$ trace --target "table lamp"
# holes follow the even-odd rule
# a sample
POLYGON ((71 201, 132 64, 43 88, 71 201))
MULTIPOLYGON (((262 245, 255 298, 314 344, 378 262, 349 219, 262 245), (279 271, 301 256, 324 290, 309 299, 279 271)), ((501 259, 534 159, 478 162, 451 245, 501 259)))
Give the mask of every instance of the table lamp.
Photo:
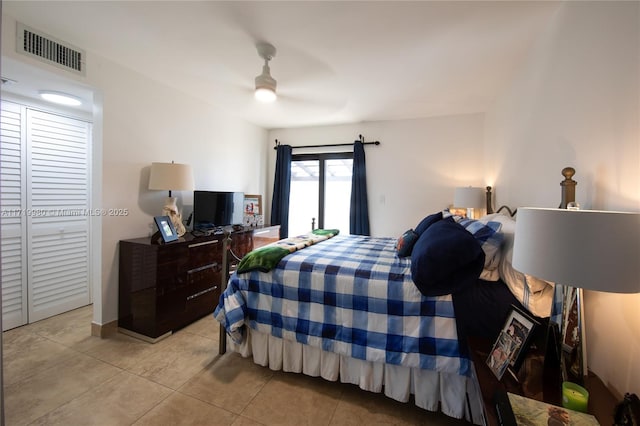
MULTIPOLYGON (((584 314, 582 295, 582 289, 616 293, 640 293, 640 213, 632 213, 605 211, 531 208, 519 208, 517 217, 513 255, 513 266, 520 272, 563 285, 564 290, 571 286, 576 289, 578 343, 579 375, 578 379, 583 381, 587 373, 587 365, 584 314)), ((562 363, 563 377, 566 372, 562 363)))
POLYGON ((467 217, 474 218, 475 210, 485 207, 485 196, 483 188, 468 186, 470 187, 456 187, 454 193, 454 207, 463 208, 467 208, 467 217))
POLYGON ((170 217, 179 236, 185 235, 186 230, 182 222, 182 218, 177 206, 177 198, 172 196, 171 190, 193 190, 194 186, 193 173, 190 165, 173 163, 152 163, 150 172, 149 185, 149 190, 164 190, 169 191, 163 208, 162 215, 170 217))

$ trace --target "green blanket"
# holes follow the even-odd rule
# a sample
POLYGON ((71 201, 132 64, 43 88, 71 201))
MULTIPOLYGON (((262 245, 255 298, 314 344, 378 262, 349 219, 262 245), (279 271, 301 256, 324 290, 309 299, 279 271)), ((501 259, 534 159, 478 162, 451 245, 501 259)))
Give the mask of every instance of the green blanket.
POLYGON ((238 266, 237 272, 240 273, 256 270, 263 272, 267 272, 274 268, 283 257, 290 253, 287 249, 275 245, 271 246, 268 245, 252 251, 245 256, 241 261, 238 266))
POLYGON ((329 238, 339 234, 339 230, 337 229, 316 229, 312 231, 312 234, 322 236, 326 236, 329 238))
POLYGON ((243 257, 238 266, 237 272, 242 273, 257 270, 263 272, 267 272, 274 268, 282 258, 288 254, 301 249, 325 240, 339 234, 339 230, 335 229, 317 229, 303 236, 294 237, 281 240, 275 243, 270 244, 252 251, 243 257))

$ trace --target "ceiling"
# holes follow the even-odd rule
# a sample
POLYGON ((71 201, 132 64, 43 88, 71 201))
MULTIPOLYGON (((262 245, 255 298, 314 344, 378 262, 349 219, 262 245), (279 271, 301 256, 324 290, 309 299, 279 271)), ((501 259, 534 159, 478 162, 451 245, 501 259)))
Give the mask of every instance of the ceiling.
MULTIPOLYGON (((294 127, 415 118, 485 111, 523 63, 537 36, 543 32, 558 9, 560 3, 544 1, 414 1, 299 2, 141 1, 5 1, 1 12, 35 29, 125 66, 157 81, 209 102, 264 128, 294 127), (260 104, 252 97, 254 78, 261 73, 263 62, 254 47, 259 40, 274 44, 278 52, 270 64, 272 76, 278 81, 278 100, 272 104, 260 104)), ((21 85, 36 85, 37 73, 25 74, 17 61, 7 61, 3 58, 2 75, 19 81, 2 90, 19 91, 21 85)))

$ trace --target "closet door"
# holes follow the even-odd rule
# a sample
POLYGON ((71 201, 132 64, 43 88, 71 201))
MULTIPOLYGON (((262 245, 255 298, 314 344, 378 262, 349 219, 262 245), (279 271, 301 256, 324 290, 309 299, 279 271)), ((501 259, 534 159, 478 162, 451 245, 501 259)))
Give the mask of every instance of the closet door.
POLYGON ((27 212, 28 241, 27 245, 29 323, 91 303, 89 279, 90 275, 89 236, 89 177, 91 124, 83 121, 34 110, 27 110, 27 212))
POLYGON ((26 204, 25 142, 26 127, 25 108, 17 104, 3 101, 0 108, 0 204, 1 208, 0 227, 1 274, 2 280, 2 319, 3 331, 12 328, 28 323, 27 286, 26 238, 26 218, 25 214, 26 204))

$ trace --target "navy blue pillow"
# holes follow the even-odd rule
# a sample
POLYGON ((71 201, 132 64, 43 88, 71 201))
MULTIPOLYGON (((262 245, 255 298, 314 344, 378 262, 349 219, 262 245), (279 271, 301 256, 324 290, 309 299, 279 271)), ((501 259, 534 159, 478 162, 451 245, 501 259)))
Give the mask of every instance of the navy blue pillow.
POLYGON ((415 232, 420 236, 425 231, 434 223, 441 220, 442 218, 442 211, 438 212, 430 215, 426 217, 419 223, 415 229, 415 232))
POLYGON ((421 293, 426 296, 436 296, 454 293, 471 285, 477 281, 484 266, 485 255, 480 245, 472 235, 450 217, 449 217, 432 224, 420 236, 413 248, 411 270, 413 281, 421 293))
POLYGON ((410 255, 412 251, 414 244, 418 240, 419 236, 412 228, 401 235, 398 239, 396 245, 397 253, 399 257, 406 257, 410 255))

